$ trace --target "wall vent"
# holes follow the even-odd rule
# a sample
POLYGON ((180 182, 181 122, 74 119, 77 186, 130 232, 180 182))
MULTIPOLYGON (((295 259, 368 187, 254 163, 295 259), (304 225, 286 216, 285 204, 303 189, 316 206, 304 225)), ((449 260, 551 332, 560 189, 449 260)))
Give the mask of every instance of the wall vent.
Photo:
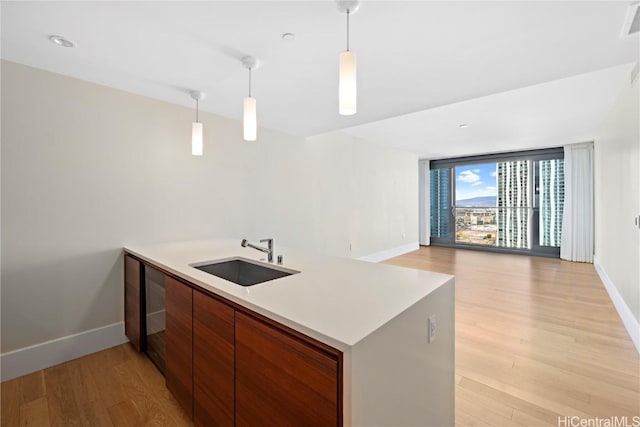
POLYGON ((626 37, 640 32, 640 2, 634 2, 629 5, 623 26, 622 30, 621 37, 626 37))

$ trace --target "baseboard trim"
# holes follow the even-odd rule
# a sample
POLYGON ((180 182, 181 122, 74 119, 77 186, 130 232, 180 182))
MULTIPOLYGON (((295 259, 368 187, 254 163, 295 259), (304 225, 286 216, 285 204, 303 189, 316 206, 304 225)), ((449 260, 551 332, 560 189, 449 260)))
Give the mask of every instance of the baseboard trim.
POLYGON ((596 256, 594 255, 593 260, 593 264, 605 287, 635 347, 640 355, 640 324, 633 314, 616 287, 606 272, 596 256))
POLYGON ((415 241, 404 245, 379 252, 358 258, 358 260, 366 261, 371 262, 378 262, 408 253, 419 249, 419 242, 415 241))
POLYGON ((111 347, 127 342, 128 340, 124 334, 124 321, 56 339, 42 343, 0 354, 1 381, 5 381, 93 353, 111 347))

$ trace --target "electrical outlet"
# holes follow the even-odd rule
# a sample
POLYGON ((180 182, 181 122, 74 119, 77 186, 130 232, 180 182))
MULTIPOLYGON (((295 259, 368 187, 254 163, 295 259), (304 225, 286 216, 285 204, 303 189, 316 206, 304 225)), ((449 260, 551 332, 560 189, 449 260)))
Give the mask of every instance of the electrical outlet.
POLYGON ((428 343, 432 343, 435 340, 436 336, 436 324, 437 326, 436 319, 436 315, 434 314, 428 318, 428 343))

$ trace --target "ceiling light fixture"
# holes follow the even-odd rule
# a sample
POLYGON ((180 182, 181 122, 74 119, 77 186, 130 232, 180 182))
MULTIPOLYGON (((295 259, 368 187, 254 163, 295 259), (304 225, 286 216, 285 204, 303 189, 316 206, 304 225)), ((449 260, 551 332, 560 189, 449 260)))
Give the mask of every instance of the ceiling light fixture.
POLYGON ((243 135, 245 141, 256 141, 257 137, 257 124, 256 103, 256 99, 252 97, 251 89, 252 89, 251 83, 252 69, 257 68, 258 62, 256 58, 249 56, 242 57, 242 63, 249 72, 249 88, 248 97, 244 97, 243 126, 243 135))
POLYGON ((53 43, 60 46, 70 48, 75 47, 78 45, 76 43, 61 36, 57 35, 51 35, 50 37, 49 35, 49 40, 53 43))
POLYGON ((359 6, 359 0, 337 0, 337 5, 340 12, 346 13, 347 20, 346 43, 346 50, 340 54, 339 61, 339 115, 352 115, 356 113, 357 99, 356 57, 354 53, 350 51, 349 40, 349 20, 350 14, 355 13, 359 6))
POLYGON ((203 125, 199 121, 199 101, 203 100, 206 96, 204 92, 196 91, 191 91, 190 95, 196 102, 196 120, 192 124, 192 155, 197 156, 203 156, 203 125))
POLYGON ((470 126, 467 124, 461 124, 460 123, 459 128, 464 128, 462 129, 467 128, 470 126))

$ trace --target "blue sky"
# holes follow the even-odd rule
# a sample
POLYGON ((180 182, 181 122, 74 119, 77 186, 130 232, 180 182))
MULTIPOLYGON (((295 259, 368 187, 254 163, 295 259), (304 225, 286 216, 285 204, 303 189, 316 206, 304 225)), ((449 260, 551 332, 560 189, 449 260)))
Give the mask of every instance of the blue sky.
POLYGON ((460 166, 455 168, 456 180, 456 200, 462 200, 476 197, 493 196, 497 196, 496 183, 496 163, 483 164, 460 166))

